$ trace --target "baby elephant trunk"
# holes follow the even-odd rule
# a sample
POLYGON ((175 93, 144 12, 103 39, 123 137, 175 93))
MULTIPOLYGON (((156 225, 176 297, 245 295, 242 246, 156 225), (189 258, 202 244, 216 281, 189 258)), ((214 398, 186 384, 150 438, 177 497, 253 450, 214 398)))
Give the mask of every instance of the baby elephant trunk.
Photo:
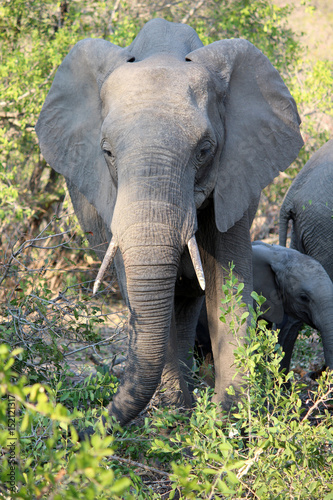
MULTIPOLYGON (((333 302, 331 304, 322 311, 321 310, 320 318, 314 318, 314 325, 319 331, 321 335, 326 366, 332 370, 333 370, 333 302)), ((333 294, 331 299, 333 300, 333 294)))

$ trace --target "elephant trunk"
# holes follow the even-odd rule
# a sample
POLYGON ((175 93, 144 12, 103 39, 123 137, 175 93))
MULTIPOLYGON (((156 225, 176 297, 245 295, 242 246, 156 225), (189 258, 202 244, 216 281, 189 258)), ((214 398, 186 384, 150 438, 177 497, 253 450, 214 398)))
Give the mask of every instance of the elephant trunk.
POLYGON ((288 225, 289 221, 291 218, 291 214, 289 208, 287 208, 287 200, 285 199, 280 211, 279 226, 279 245, 286 247, 287 241, 288 225))
POLYGON ((177 276, 177 269, 180 255, 178 250, 167 246, 157 248, 153 246, 144 250, 141 246, 134 246, 128 252, 123 252, 127 281, 127 291, 129 311, 129 341, 127 361, 123 379, 118 391, 109 407, 109 412, 123 425, 135 417, 149 402, 159 384, 166 357, 173 307, 174 289, 177 276), (157 262, 157 255, 163 255, 163 263, 157 262))
POLYGON ((330 303, 327 308, 320 311, 320 318, 313 318, 313 326, 320 332, 322 341, 325 360, 326 366, 333 370, 333 319, 332 306, 330 303))
MULTIPOLYGON (((126 295, 129 312, 129 343, 127 361, 122 382, 109 408, 109 412, 123 425, 135 417, 149 402, 158 386, 166 360, 174 307, 174 292, 181 255, 187 242, 194 235, 196 224, 196 212, 182 210, 178 205, 163 202, 135 200, 125 205, 116 205, 112 226, 112 232, 121 252, 126 276, 126 295)), ((115 251, 111 249, 111 254, 115 251)))
MULTIPOLYGON (((118 158, 118 194, 112 220, 111 230, 116 246, 111 245, 107 253, 111 259, 117 246, 122 258, 125 275, 121 279, 129 310, 129 343, 127 361, 122 382, 109 408, 110 414, 115 416, 121 424, 125 424, 136 416, 149 402, 159 384, 168 353, 168 346, 174 311, 174 291, 182 252, 195 233, 197 226, 196 211, 193 194, 194 173, 192 189, 190 184, 184 184, 183 174, 175 167, 178 163, 185 164, 180 158, 178 150, 173 153, 166 150, 160 151, 152 145, 147 144, 144 152, 139 153, 137 149, 127 150, 126 154, 118 158)), ((199 275, 204 286, 203 277, 199 275)))

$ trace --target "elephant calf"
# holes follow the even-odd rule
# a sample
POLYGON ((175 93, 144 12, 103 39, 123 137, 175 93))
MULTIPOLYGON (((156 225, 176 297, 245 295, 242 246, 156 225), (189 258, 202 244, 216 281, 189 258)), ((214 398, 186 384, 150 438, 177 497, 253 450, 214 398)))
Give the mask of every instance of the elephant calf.
MULTIPOLYGON (((278 340, 284 351, 285 355, 281 363, 281 368, 289 369, 292 351, 303 322, 320 331, 322 339, 326 365, 333 370, 333 284, 330 278, 320 263, 314 259, 295 250, 277 245, 271 245, 258 241, 252 243, 253 281, 254 290, 266 298, 266 302, 262 305, 263 318, 270 323, 274 323, 279 331, 278 340)), ((202 355, 206 356, 210 350, 208 329, 205 317, 205 308, 202 309, 197 329, 197 339, 200 346, 202 355)))
POLYGON ((333 283, 322 265, 316 260, 293 249, 282 247, 278 245, 269 245, 259 241, 252 243, 253 271, 253 285, 256 292, 261 294, 267 299, 262 307, 264 311, 263 318, 272 323, 280 330, 278 338, 285 354, 280 366, 288 371, 293 348, 300 329, 304 323, 318 330, 321 334, 326 365, 332 369, 333 365, 333 283))
POLYGON ((280 245, 286 246, 288 223, 292 219, 291 247, 318 260, 333 281, 333 200, 332 196, 333 190, 333 138, 317 151, 306 164, 294 180, 285 197, 280 212, 280 245))

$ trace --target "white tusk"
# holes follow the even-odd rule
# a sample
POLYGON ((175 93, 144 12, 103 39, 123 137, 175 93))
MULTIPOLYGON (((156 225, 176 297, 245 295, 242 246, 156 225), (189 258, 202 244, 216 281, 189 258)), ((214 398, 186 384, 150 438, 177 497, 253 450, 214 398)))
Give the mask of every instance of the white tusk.
POLYGON ((118 248, 118 246, 114 237, 112 237, 111 241, 107 250, 100 268, 95 281, 93 289, 93 294, 94 296, 97 292, 101 283, 106 270, 114 258, 118 248))
POLYGON ((194 235, 193 235, 187 244, 191 258, 196 274, 197 278, 202 289, 203 290, 205 290, 205 279, 201 261, 199 251, 196 240, 194 235))

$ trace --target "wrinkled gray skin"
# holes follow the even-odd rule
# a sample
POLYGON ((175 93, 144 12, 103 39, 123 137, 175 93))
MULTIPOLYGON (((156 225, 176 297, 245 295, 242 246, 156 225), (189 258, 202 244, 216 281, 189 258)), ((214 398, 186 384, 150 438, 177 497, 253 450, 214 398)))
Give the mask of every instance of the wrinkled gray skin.
POLYGON ((333 179, 333 139, 331 139, 314 154, 295 178, 286 194, 280 212, 279 244, 286 247, 288 221, 292 220, 292 227, 290 247, 295 249, 314 258, 320 262, 333 281, 333 179))
POLYGON ((109 413, 124 424, 134 418, 149 402, 161 379, 170 392, 170 401, 190 406, 191 397, 180 368, 180 361, 191 367, 188 353, 194 342, 196 325, 203 298, 186 246, 190 238, 196 234, 206 279, 206 300, 216 368, 215 399, 228 408, 231 402, 224 391, 232 383, 237 391, 241 380, 234 378, 233 349, 227 327, 218 320, 224 269, 233 260, 237 277, 245 283, 244 300, 248 303, 252 286, 251 249, 249 231, 261 191, 280 171, 286 169, 297 155, 303 143, 299 131, 299 119, 295 103, 277 72, 263 54, 245 40, 223 40, 204 47, 194 30, 185 25, 155 19, 146 24, 129 47, 120 48, 104 40, 90 39, 77 43, 59 67, 36 126, 42 153, 50 166, 65 176, 77 216, 84 231, 90 231, 90 243, 103 256, 112 232, 119 246, 114 262, 121 291, 129 309, 129 348, 124 377, 117 393, 109 406, 109 413))
MULTIPOLYGON (((262 307, 262 318, 270 323, 280 330, 278 340, 285 354, 280 367, 289 370, 293 348, 299 332, 304 323, 318 330, 321 334, 326 365, 333 370, 333 284, 329 276, 318 261, 295 250, 277 245, 270 245, 260 241, 254 241, 252 245, 253 279, 253 288, 258 294, 262 294, 266 299, 262 307)), ((211 350, 205 307, 203 307, 199 319, 197 330, 197 335, 200 357, 204 359, 211 350)))
POLYGON ((318 330, 321 334, 326 365, 333 370, 333 284, 330 278, 320 263, 314 259, 295 250, 277 245, 269 245, 259 241, 252 244, 253 256, 253 286, 255 291, 265 297, 267 301, 262 305, 263 318, 272 323, 280 330, 278 338, 285 354, 280 366, 288 371, 293 348, 299 331, 304 323, 318 330))

